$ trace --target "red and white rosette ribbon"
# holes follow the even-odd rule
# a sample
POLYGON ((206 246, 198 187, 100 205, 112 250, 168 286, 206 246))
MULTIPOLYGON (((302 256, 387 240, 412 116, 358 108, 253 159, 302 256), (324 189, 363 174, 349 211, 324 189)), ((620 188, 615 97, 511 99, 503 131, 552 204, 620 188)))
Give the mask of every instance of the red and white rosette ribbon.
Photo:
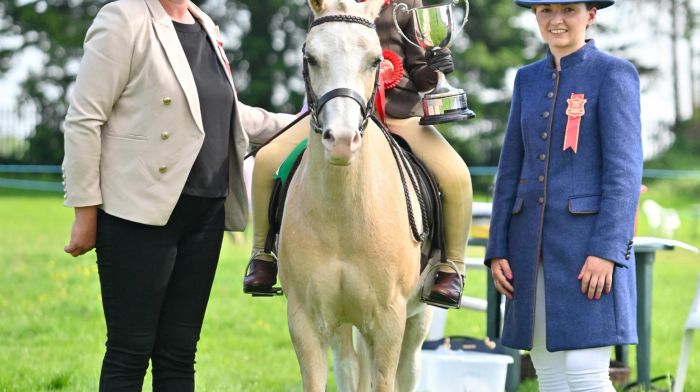
POLYGON ((566 110, 566 114, 568 117, 563 148, 563 152, 569 148, 575 153, 577 152, 580 124, 582 116, 585 115, 585 110, 584 106, 587 101, 584 94, 572 93, 570 98, 567 100, 568 106, 566 110))
POLYGON ((392 89, 398 85, 403 76, 403 62, 399 55, 390 50, 384 49, 382 52, 383 59, 380 65, 379 80, 380 78, 380 87, 376 95, 375 102, 376 112, 384 123, 386 118, 385 109, 386 102, 385 93, 386 90, 392 89))

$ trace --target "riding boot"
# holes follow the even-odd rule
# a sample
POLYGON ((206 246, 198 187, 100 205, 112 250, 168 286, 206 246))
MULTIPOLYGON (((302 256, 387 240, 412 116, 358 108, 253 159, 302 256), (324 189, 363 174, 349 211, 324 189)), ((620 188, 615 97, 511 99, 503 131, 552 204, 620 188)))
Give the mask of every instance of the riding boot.
POLYGON ((255 256, 251 258, 248 267, 248 273, 244 278, 244 293, 252 294, 254 296, 268 296, 281 294, 281 288, 274 287, 277 282, 277 263, 274 261, 263 260, 262 258, 257 258, 255 256))
POLYGON ((452 307, 459 305, 461 299, 464 282, 464 277, 455 272, 437 271, 434 284, 429 296, 430 300, 452 307))

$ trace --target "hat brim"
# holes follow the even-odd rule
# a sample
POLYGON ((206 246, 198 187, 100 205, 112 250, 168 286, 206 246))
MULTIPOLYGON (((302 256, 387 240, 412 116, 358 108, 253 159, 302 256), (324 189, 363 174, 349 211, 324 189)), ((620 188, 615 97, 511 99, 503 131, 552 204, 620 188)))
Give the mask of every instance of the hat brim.
POLYGON ((601 9, 606 8, 616 3, 612 0, 591 1, 581 0, 532 0, 528 1, 524 0, 514 0, 516 4, 522 7, 529 8, 536 5, 551 4, 557 4, 580 3, 585 3, 594 5, 597 9, 601 9))

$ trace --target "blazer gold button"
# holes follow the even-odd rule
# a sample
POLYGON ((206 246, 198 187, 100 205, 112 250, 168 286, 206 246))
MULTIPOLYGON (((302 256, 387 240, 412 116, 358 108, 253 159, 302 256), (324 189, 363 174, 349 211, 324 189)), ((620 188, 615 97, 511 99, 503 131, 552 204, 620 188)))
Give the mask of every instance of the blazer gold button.
POLYGON ((541 135, 541 137, 544 141, 545 140, 548 138, 548 134, 547 132, 543 132, 541 135))
POLYGON ((552 98, 554 95, 555 94, 551 91, 550 90, 547 94, 548 99, 549 98, 552 98))
POLYGON ((165 97, 162 99, 162 103, 167 106, 171 104, 172 103, 172 99, 169 97, 165 97))
POLYGON ((548 118, 550 115, 551 114, 547 111, 546 111, 541 115, 545 118, 548 118))
POLYGON ((169 133, 170 132, 165 131, 167 132, 162 132, 160 136, 161 139, 164 140, 168 140, 170 136, 169 133))
POLYGON ((538 203, 541 204, 543 204, 545 200, 545 198, 543 197, 539 197, 538 199, 538 203))
POLYGON ((538 177, 538 181, 540 182, 544 182, 545 177, 541 175, 538 177))
POLYGON ((164 172, 165 174, 168 170, 167 166, 160 166, 158 170, 159 170, 159 172, 164 174, 164 172))
POLYGON ((542 161, 544 161, 546 158, 546 154, 543 153, 539 155, 539 159, 542 161))

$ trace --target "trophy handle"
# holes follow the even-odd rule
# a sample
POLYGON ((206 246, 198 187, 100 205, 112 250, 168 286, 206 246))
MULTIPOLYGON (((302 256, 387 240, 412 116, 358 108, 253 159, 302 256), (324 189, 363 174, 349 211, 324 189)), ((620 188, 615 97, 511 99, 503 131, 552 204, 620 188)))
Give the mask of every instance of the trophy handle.
MULTIPOLYGON (((399 33, 406 41, 420 49, 424 49, 421 46, 415 43, 404 34, 401 28, 398 23, 397 18, 397 14, 399 10, 403 10, 405 12, 410 12, 408 6, 404 3, 398 3, 394 5, 393 14, 393 21, 395 26, 399 33)), ((460 0, 455 0, 458 1, 460 0)))
MULTIPOLYGON (((469 2, 468 0, 465 0, 465 12, 464 19, 459 29, 455 31, 455 34, 459 32, 463 29, 467 22, 470 9, 469 2)), ((459 0, 453 0, 453 5, 457 5, 459 4, 459 0)))

